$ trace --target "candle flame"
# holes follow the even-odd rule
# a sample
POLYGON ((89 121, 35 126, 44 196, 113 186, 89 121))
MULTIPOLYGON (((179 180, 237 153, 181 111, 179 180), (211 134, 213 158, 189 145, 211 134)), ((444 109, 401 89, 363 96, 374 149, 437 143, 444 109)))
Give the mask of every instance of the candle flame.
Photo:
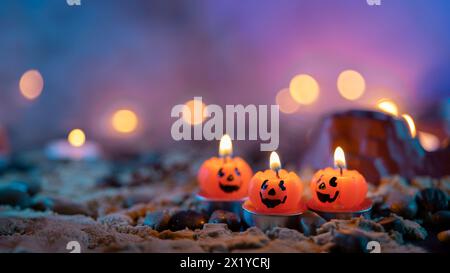
POLYGON ((382 99, 377 102, 377 108, 382 111, 386 113, 390 114, 397 117, 398 115, 398 107, 395 102, 389 99, 382 99))
POLYGON ((345 168, 346 166, 346 162, 345 155, 343 149, 339 146, 335 149, 334 156, 334 162, 335 168, 345 168))
POLYGON ((406 122, 409 128, 411 135, 413 138, 416 137, 416 129, 414 121, 411 116, 407 114, 403 114, 402 116, 403 118, 406 122))
POLYGON ((220 141, 219 150, 219 155, 223 157, 226 156, 230 156, 232 153, 232 142, 230 137, 228 134, 224 134, 226 135, 223 135, 220 141))
POLYGON ((279 156, 274 150, 270 155, 270 169, 275 170, 281 169, 281 164, 279 156))
POLYGON ((83 146, 86 140, 86 137, 84 132, 80 129, 75 129, 71 131, 68 136, 67 139, 70 145, 71 145, 74 147, 79 147, 83 146))

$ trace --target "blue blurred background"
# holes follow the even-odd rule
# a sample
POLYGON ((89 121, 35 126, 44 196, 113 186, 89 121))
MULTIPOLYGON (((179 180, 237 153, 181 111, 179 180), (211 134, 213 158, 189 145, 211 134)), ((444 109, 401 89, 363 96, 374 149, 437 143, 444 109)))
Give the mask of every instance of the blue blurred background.
POLYGON ((299 73, 313 74, 320 86, 320 97, 314 104, 300 107, 294 114, 282 114, 281 131, 310 123, 324 113, 346 108, 371 107, 379 98, 388 97, 397 102, 402 112, 409 113, 425 126, 434 120, 447 119, 450 94, 450 0, 382 0, 381 6, 369 6, 365 0, 279 0, 163 0, 159 1, 135 0, 81 0, 81 6, 68 6, 65 0, 1 0, 0 7, 0 123, 6 127, 14 150, 23 150, 38 147, 53 138, 64 136, 72 128, 78 127, 86 130, 89 138, 114 145, 121 145, 128 142, 146 149, 171 143, 170 126, 174 120, 170 116, 171 107, 201 95, 206 104, 274 104, 276 95, 282 88, 287 88, 292 77, 299 73), (367 88, 360 100, 350 102, 342 98, 336 88, 336 77, 344 69, 355 69, 365 77, 367 88), (132 136, 117 136, 107 128, 107 120, 117 108, 132 108, 140 118, 139 131, 132 136), (45 83, 41 96, 30 102, 21 96, 18 83, 22 74, 30 69, 36 69, 41 73, 45 83))

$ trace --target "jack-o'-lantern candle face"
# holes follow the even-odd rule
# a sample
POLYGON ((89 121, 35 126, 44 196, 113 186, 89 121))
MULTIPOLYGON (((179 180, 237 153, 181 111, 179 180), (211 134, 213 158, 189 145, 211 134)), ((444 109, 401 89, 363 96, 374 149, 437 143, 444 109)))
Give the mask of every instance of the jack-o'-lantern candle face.
POLYGON ((332 203, 336 201, 336 200, 339 196, 339 190, 337 182, 337 177, 333 176, 327 182, 325 178, 324 180, 323 174, 316 183, 315 187, 316 193, 318 200, 322 203, 332 203))
POLYGON ((354 170, 347 170, 345 156, 343 149, 340 147, 336 147, 334 155, 335 169, 327 168, 324 170, 320 170, 314 175, 310 184, 310 188, 312 193, 312 198, 316 207, 320 209, 331 211, 350 211, 360 204, 365 200, 368 189, 367 183, 362 175, 358 172, 354 170))
POLYGON ((277 156, 271 157, 271 169, 263 172, 259 172, 254 175, 250 182, 249 189, 249 197, 252 205, 257 212, 262 213, 274 214, 285 213, 297 213, 300 207, 300 202, 303 190, 303 186, 298 176, 293 172, 289 172, 281 168, 278 156, 275 154, 277 156), (274 157, 278 161, 273 164, 274 157))
POLYGON ((232 147, 230 137, 226 135, 221 139, 219 153, 221 157, 214 157, 207 160, 203 163, 198 173, 198 178, 200 189, 200 194, 208 198, 214 199, 233 200, 241 199, 247 197, 248 193, 248 184, 253 173, 249 165, 240 157, 231 157, 232 147))
POLYGON ((242 199, 248 195, 248 184, 253 173, 249 165, 242 159, 238 157, 230 158, 227 159, 214 157, 204 162, 199 171, 198 178, 200 189, 200 193, 206 197, 217 199, 227 199, 231 200, 236 199, 242 199))
POLYGON ((241 172, 238 167, 236 163, 233 161, 229 162, 225 162, 220 169, 219 169, 217 173, 217 177, 220 189, 225 192, 227 193, 231 193, 240 189, 242 185, 242 177, 241 172))
POLYGON ((261 202, 268 208, 275 208, 275 207, 285 203, 287 198, 285 182, 281 179, 277 179, 271 180, 266 179, 261 185, 260 196, 261 202))
POLYGON ((343 170, 342 175, 339 170, 328 168, 327 169, 318 171, 314 176, 311 182, 310 186, 314 203, 319 208, 329 210, 350 210, 358 206, 365 200, 368 189, 367 184, 363 176, 356 171, 350 170, 343 170))

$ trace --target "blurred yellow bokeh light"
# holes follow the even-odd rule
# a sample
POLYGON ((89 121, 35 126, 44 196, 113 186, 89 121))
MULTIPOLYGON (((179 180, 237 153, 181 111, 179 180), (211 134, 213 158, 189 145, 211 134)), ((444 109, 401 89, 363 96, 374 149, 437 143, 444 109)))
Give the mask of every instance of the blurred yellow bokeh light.
POLYGON ((304 74, 300 74, 295 76, 291 81, 289 86, 289 90, 292 97, 295 101, 303 105, 307 105, 311 104, 316 101, 319 95, 319 86, 316 80, 312 76, 304 74))
POLYGON ((359 98, 364 94, 366 87, 365 79, 359 72, 352 70, 346 70, 341 73, 338 77, 337 83, 337 87, 341 95, 345 98, 349 100, 355 100, 359 98))
POLYGON ((185 107, 182 114, 183 120, 187 123, 191 125, 196 125, 200 124, 206 119, 207 115, 206 110, 205 112, 206 106, 201 100, 197 100, 193 99, 185 103, 185 107))
POLYGON ((22 76, 19 83, 19 88, 21 93, 25 98, 29 100, 33 100, 40 96, 42 92, 44 85, 44 81, 39 71, 35 70, 30 70, 26 72, 25 72, 22 76))
POLYGON ((112 117, 112 125, 114 129, 118 132, 123 133, 131 133, 135 131, 138 125, 138 118, 136 114, 132 111, 127 109, 122 109, 115 112, 112 117))
POLYGON ((290 93, 289 89, 285 88, 287 89, 283 89, 277 93, 276 98, 276 104, 279 105, 280 111, 287 114, 291 114, 295 112, 299 109, 299 105, 292 97, 290 93))
POLYGON ((86 140, 86 137, 84 132, 80 129, 75 129, 71 131, 70 132, 67 139, 70 144, 75 147, 79 147, 83 146, 86 140))
POLYGON ((376 105, 378 109, 384 112, 392 115, 398 117, 398 107, 395 102, 389 99, 382 99, 378 101, 376 105))

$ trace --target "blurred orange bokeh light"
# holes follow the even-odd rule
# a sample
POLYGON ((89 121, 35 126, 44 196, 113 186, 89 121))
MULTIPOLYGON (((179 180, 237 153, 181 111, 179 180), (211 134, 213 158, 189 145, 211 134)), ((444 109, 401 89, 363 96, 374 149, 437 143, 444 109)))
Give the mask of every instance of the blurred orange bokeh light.
POLYGON ((283 89, 277 93, 276 98, 276 104, 278 104, 281 112, 288 114, 291 114, 295 112, 299 109, 300 105, 293 99, 290 93, 289 89, 283 89))
POLYGON ((132 111, 127 109, 122 109, 115 112, 112 117, 112 125, 114 129, 118 132, 126 134, 131 133, 135 131, 138 125, 138 118, 136 114, 132 111))
POLYGON ((39 71, 35 70, 30 70, 26 72, 25 72, 22 76, 19 83, 19 88, 21 93, 25 98, 29 100, 33 100, 40 96, 42 92, 44 85, 44 81, 39 71))
POLYGON ((301 75, 297 75, 291 80, 289 88, 292 98, 297 102, 304 105, 308 105, 314 103, 317 99, 319 95, 319 86, 316 80, 312 76, 304 74, 299 74, 301 75))
POLYGON ((349 100, 355 100, 359 98, 364 94, 366 86, 365 80, 363 76, 359 72, 352 70, 346 70, 341 73, 338 78, 337 82, 337 86, 340 93, 343 97, 349 100))
POLYGON ((191 125, 195 125, 200 124, 206 119, 207 115, 206 111, 206 106, 201 100, 197 100, 193 99, 185 103, 185 106, 182 114, 183 120, 187 123, 191 125))

